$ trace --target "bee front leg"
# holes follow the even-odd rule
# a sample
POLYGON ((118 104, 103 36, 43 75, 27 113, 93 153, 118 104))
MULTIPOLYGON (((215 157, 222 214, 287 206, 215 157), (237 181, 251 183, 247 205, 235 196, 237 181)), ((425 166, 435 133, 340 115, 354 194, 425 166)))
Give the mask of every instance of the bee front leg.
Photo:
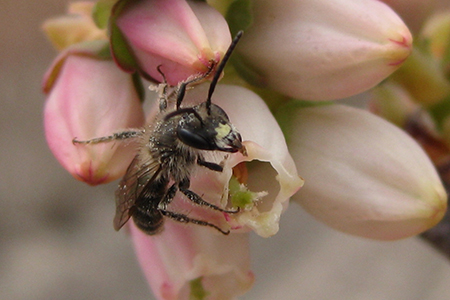
POLYGON ((110 142, 116 140, 123 140, 131 138, 134 138, 143 135, 144 131, 145 130, 129 130, 131 131, 126 131, 115 133, 109 136, 100 137, 87 140, 79 140, 75 137, 72 141, 73 144, 93 144, 110 142))
POLYGON ((221 172, 223 171, 223 166, 220 164, 205 161, 203 158, 199 157, 197 159, 197 164, 199 165, 207 168, 214 171, 221 172))
POLYGON ((150 84, 149 88, 150 90, 158 92, 159 98, 159 107, 161 112, 165 111, 167 107, 168 100, 168 96, 167 91, 168 87, 167 80, 165 75, 161 69, 162 65, 159 65, 157 68, 158 73, 162 76, 163 80, 163 82, 155 86, 150 84))
POLYGON ((199 205, 207 207, 221 212, 230 213, 235 213, 239 212, 239 209, 235 210, 226 210, 219 207, 204 200, 198 195, 194 192, 190 190, 189 191, 190 181, 189 179, 185 179, 184 181, 180 182, 178 186, 180 191, 190 200, 196 204, 199 205))

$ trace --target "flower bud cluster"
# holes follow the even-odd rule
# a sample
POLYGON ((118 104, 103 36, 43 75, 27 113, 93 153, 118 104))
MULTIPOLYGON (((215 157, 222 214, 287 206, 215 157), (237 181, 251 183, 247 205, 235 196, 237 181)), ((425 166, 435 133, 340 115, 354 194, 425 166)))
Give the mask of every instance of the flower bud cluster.
POLYGON ((233 299, 249 289, 254 279, 249 262, 248 232, 253 231, 265 238, 278 233, 280 217, 287 208, 291 197, 319 220, 340 231, 372 239, 391 240, 415 235, 435 225, 445 213, 447 196, 440 179, 428 155, 410 137, 395 126, 364 110, 324 102, 354 95, 373 88, 397 70, 395 81, 378 89, 378 100, 371 101, 371 108, 396 125, 406 128, 415 112, 422 105, 427 107, 443 132, 450 131, 450 114, 438 114, 435 109, 450 92, 444 71, 433 77, 438 61, 447 62, 449 40, 439 42, 449 30, 450 18, 425 28, 421 37, 434 57, 426 72, 410 77, 412 71, 430 61, 428 56, 412 50, 412 35, 400 17, 384 2, 372 0, 292 0, 282 1, 260 0, 226 2, 183 0, 101 0, 96 2, 76 2, 70 5, 69 15, 44 22, 44 30, 60 53, 44 76, 43 89, 47 96, 44 111, 44 122, 47 141, 56 158, 75 178, 92 185, 108 182, 122 177, 136 154, 152 143, 140 140, 122 141, 117 138, 117 133, 132 129, 142 132, 152 129, 163 105, 155 105, 144 116, 142 80, 149 80, 159 93, 155 98, 177 98, 181 83, 193 78, 201 78, 186 89, 181 108, 192 107, 206 100, 210 84, 203 82, 223 75, 216 72, 232 41, 232 36, 241 29, 245 32, 225 69, 224 81, 235 85, 213 82, 212 103, 222 108, 242 137, 243 151, 225 154, 224 158, 205 154, 221 171, 209 169, 200 163, 191 173, 190 188, 211 204, 224 208, 228 202, 239 208, 237 213, 227 213, 186 206, 187 198, 178 191, 170 201, 153 206, 157 214, 171 205, 180 222, 165 218, 164 231, 156 236, 146 235, 131 222, 127 223, 144 273, 158 299, 205 299, 205 294, 217 299, 233 299), (232 234, 224 237, 210 227, 179 224, 188 218, 229 227, 232 234), (277 120, 271 113, 277 109, 277 120), (421 80, 420 88, 412 88, 421 80))

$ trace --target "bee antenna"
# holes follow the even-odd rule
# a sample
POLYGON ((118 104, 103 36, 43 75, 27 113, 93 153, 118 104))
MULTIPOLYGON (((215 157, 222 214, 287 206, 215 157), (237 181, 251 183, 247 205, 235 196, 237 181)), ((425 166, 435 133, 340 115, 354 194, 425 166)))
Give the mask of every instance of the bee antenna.
POLYGON ((210 61, 210 65, 207 72, 195 77, 191 78, 189 78, 185 81, 180 84, 178 88, 177 97, 177 102, 176 107, 178 111, 184 98, 186 91, 188 85, 199 81, 209 76, 213 70, 215 65, 213 61, 210 61))
POLYGON ((164 73, 163 73, 161 69, 162 65, 161 64, 157 66, 157 70, 160 75, 161 75, 163 79, 163 83, 166 84, 167 82, 167 80, 164 73))
POLYGON ((243 34, 243 32, 241 29, 236 35, 230 45, 222 60, 217 68, 213 78, 210 85, 208 95, 206 102, 206 107, 209 115, 210 114, 211 100, 212 95, 214 92, 216 86, 223 70, 233 51, 243 34))

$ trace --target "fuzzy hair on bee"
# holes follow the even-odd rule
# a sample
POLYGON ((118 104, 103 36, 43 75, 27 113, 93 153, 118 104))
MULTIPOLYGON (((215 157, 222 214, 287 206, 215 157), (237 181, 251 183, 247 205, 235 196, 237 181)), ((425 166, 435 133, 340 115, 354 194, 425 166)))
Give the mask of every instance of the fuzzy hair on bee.
POLYGON ((159 105, 160 113, 152 124, 140 130, 132 130, 115 133, 109 136, 82 141, 74 139, 74 144, 93 144, 133 138, 138 140, 138 152, 123 177, 116 192, 116 214, 114 220, 114 229, 119 230, 131 217, 138 228, 151 236, 162 232, 165 217, 178 222, 189 223, 211 227, 226 235, 231 233, 210 222, 192 217, 169 209, 169 205, 175 197, 176 193, 181 192, 184 196, 195 204, 206 209, 227 213, 237 213, 240 209, 224 209, 205 200, 199 195, 190 189, 191 172, 196 165, 217 172, 223 172, 223 165, 205 160, 204 155, 205 151, 218 151, 224 153, 234 153, 239 152, 246 155, 240 134, 230 121, 225 111, 211 100, 215 87, 230 56, 243 33, 239 32, 234 39, 217 68, 213 62, 206 73, 192 77, 180 83, 175 87, 168 86, 160 65, 158 69, 164 80, 159 86, 159 105), (182 107, 182 102, 189 87, 210 76, 213 71, 215 72, 205 101, 193 106, 182 107))

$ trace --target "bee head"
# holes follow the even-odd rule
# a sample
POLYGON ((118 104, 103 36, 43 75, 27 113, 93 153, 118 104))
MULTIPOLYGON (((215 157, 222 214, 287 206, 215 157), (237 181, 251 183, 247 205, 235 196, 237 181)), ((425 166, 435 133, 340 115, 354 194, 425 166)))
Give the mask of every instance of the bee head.
POLYGON ((234 153, 240 151, 245 155, 245 148, 242 144, 242 140, 241 136, 234 126, 231 124, 227 115, 223 109, 212 103, 211 99, 218 81, 226 64, 243 33, 241 30, 235 37, 216 70, 210 85, 206 101, 193 107, 181 108, 180 106, 183 100, 186 90, 187 84, 197 81, 197 79, 185 82, 180 87, 178 91, 176 110, 166 115, 165 119, 167 120, 176 116, 180 116, 178 121, 177 130, 177 135, 180 141, 191 147, 202 150, 215 150, 234 153))
POLYGON ((227 152, 237 152, 243 149, 241 136, 234 126, 230 122, 228 117, 224 110, 215 104, 210 104, 209 108, 206 102, 195 106, 189 111, 183 114, 178 122, 177 131, 178 138, 185 144, 194 148, 202 150, 217 150, 227 152))

